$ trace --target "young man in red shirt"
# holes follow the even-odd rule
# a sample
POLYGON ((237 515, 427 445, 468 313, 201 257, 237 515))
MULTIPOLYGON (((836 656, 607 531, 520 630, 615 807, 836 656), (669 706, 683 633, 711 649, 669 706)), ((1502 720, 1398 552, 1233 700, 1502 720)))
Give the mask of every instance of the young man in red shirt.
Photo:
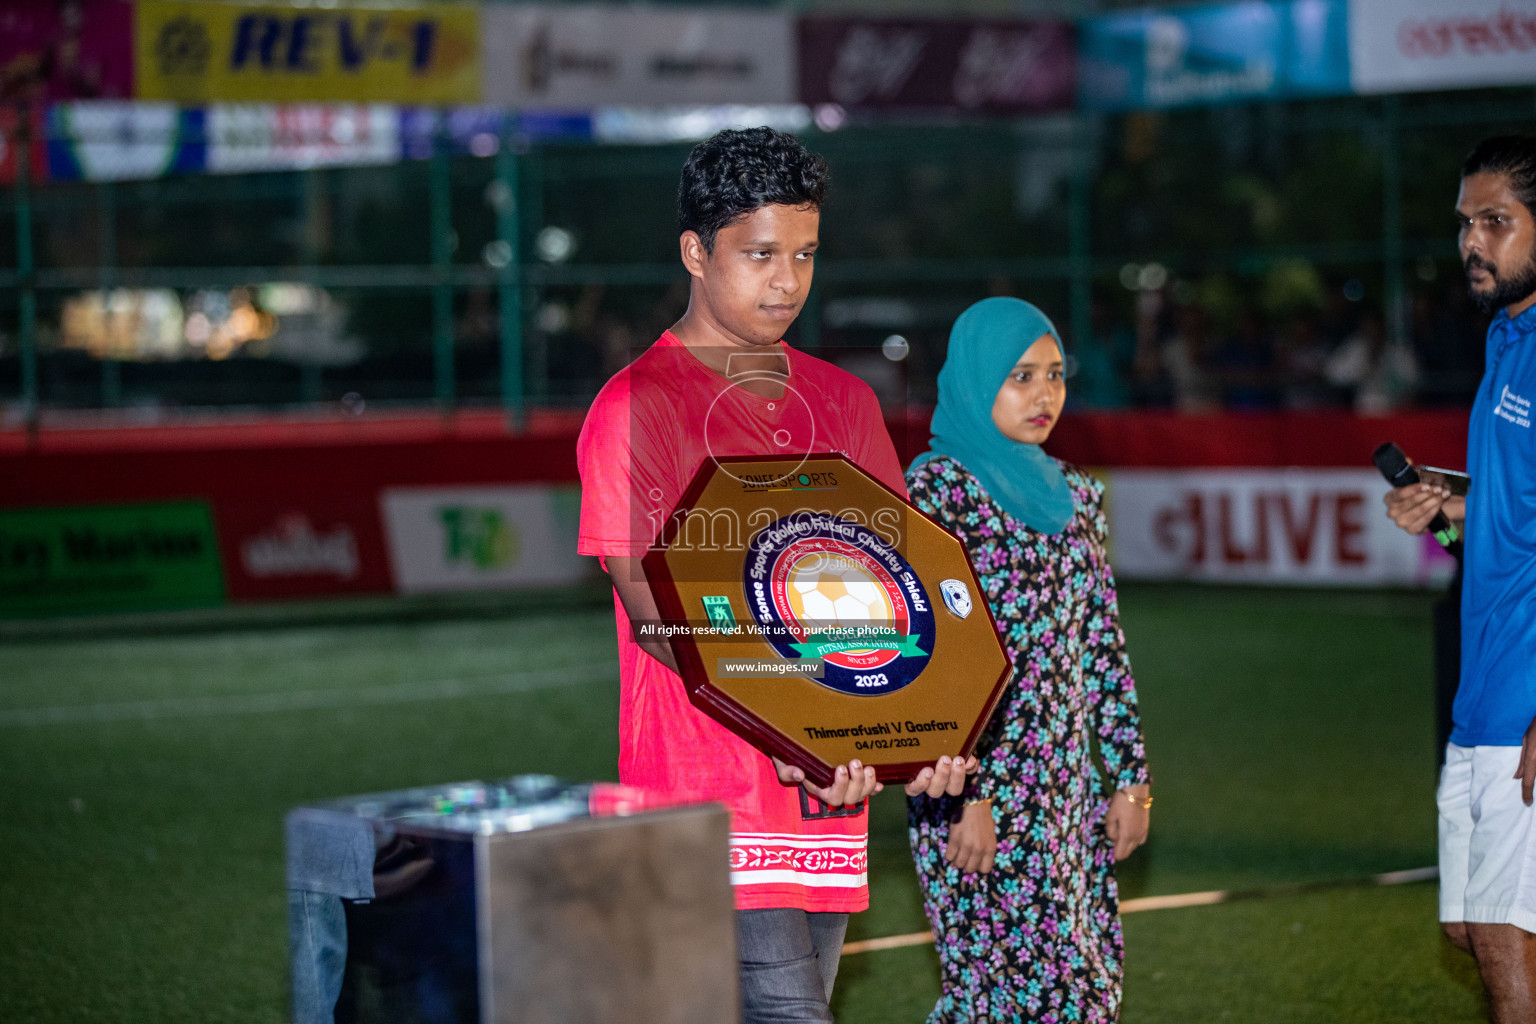
MULTIPOLYGON (((583 489, 579 551, 601 557, 615 587, 621 669, 620 780, 683 799, 724 801, 732 813, 731 878, 736 896, 744 1022, 831 1022, 828 1004, 849 912, 867 908, 867 798, 881 789, 872 769, 856 760, 838 767, 831 786, 818 788, 799 768, 769 757, 691 706, 667 640, 634 635, 630 622, 660 619, 639 560, 705 460, 727 456, 834 451, 845 455, 899 494, 906 494, 900 466, 872 391, 854 376, 781 341, 809 294, 827 176, 825 163, 790 136, 762 128, 720 133, 696 147, 685 164, 679 191, 680 250, 691 281, 688 311, 655 344, 605 385, 588 412, 577 447, 583 489)), ((958 794, 974 764, 944 758, 906 785, 908 793, 958 794)))

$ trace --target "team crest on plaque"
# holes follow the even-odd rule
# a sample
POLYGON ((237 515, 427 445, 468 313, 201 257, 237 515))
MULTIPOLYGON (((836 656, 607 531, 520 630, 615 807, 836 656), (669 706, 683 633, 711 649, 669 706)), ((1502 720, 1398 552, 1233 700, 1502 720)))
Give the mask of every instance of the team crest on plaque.
POLYGON ((713 460, 700 470, 643 563, 694 704, 766 752, 798 764, 818 783, 827 784, 835 767, 855 758, 875 766, 882 781, 904 781, 942 755, 968 756, 1012 671, 984 602, 975 614, 980 587, 958 539, 840 454, 811 456, 781 461, 744 457, 713 460))
POLYGON ((931 658, 935 636, 935 622, 927 594, 917 575, 898 550, 873 530, 841 517, 801 515, 782 518, 759 532, 748 545, 744 583, 752 612, 772 647, 785 659, 820 658, 824 664, 820 684, 845 693, 864 696, 897 691, 919 677, 931 658))
POLYGON ((972 603, 969 590, 961 580, 947 579, 940 582, 940 591, 947 608, 954 614, 961 618, 967 617, 971 611, 972 603))

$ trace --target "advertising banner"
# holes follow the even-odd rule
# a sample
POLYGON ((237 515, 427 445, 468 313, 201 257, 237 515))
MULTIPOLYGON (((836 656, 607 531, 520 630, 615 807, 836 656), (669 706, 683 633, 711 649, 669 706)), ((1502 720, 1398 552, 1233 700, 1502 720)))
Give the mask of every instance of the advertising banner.
POLYGON ((1349 0, 1349 47, 1352 86, 1359 94, 1526 84, 1536 82, 1536 0, 1349 0))
POLYGON ((593 136, 593 121, 590 113, 549 111, 517 113, 486 106, 452 108, 424 107, 402 108, 400 112, 400 145, 405 159, 428 159, 439 149, 454 155, 493 156, 508 137, 531 141, 590 141, 593 136))
POLYGON ((344 499, 334 495, 313 501, 295 493, 286 500, 223 502, 218 508, 218 525, 226 569, 228 594, 232 601, 294 598, 353 593, 390 593, 394 588, 377 504, 372 495, 360 493, 344 499))
POLYGON ((813 124, 810 110, 802 104, 723 104, 705 107, 606 107, 595 110, 591 117, 592 138, 607 143, 644 144, 691 142, 706 138, 722 130, 747 126, 765 126, 794 134, 805 130, 813 124))
POLYGON ((221 604, 225 595, 212 514, 203 501, 153 504, 0 510, 0 617, 144 610, 221 604))
POLYGON ((29 155, 27 168, 31 180, 36 181, 45 178, 49 172, 45 142, 46 123, 43 108, 33 108, 27 121, 27 131, 22 133, 22 112, 14 107, 0 106, 0 185, 13 183, 16 179, 19 169, 17 163, 25 150, 29 155))
POLYGON ((1346 0, 1291 0, 1274 3, 1252 0, 1238 3, 1198 5, 1110 14, 1083 20, 1079 29, 1080 99, 1090 109, 1156 108, 1261 99, 1348 93, 1350 85, 1346 0))
POLYGON ((125 99, 133 96, 132 4, 127 0, 75 0, 69 4, 31 0, 0 0, 0 76, 6 101, 24 98, 38 103, 80 99, 125 99))
POLYGON ((207 168, 210 172, 227 173, 332 166, 349 166, 394 163, 401 158, 399 109, 388 104, 214 104, 207 110, 207 168))
POLYGON ((427 159, 440 149, 454 155, 490 156, 496 152, 507 133, 510 118, 497 108, 485 107, 467 107, 444 109, 432 107, 403 108, 399 115, 399 130, 402 155, 408 159, 427 159))
POLYGON ((197 105, 215 101, 248 102, 315 101, 413 103, 472 103, 480 101, 480 7, 462 4, 403 7, 269 6, 177 0, 139 0, 136 6, 134 41, 136 88, 139 98, 197 105))
POLYGON ((107 181, 150 179, 173 173, 196 173, 206 168, 205 113, 199 109, 182 109, 173 104, 126 101, 79 101, 52 105, 47 112, 47 151, 49 174, 53 179, 107 181))
POLYGON ((832 103, 851 108, 945 109, 997 113, 1025 113, 1070 109, 1075 89, 1074 34, 1070 23, 1002 20, 803 18, 798 25, 800 52, 799 97, 806 104, 832 103))
POLYGON ((396 587, 402 593, 459 591, 559 585, 580 582, 593 571, 593 562, 576 554, 576 519, 578 504, 575 489, 540 485, 390 488, 381 495, 381 506, 396 587))
POLYGON ((1303 585, 1428 586, 1448 580, 1454 563, 1431 538, 1409 536, 1385 516, 1381 498, 1387 487, 1374 470, 1285 469, 1123 470, 1109 471, 1111 559, 1117 576, 1126 579, 1171 579, 1303 585))
POLYGON ((484 103, 524 108, 577 109, 614 105, 700 105, 792 102, 794 87, 793 19, 786 13, 667 9, 605 5, 550 6, 497 4, 484 9, 484 103))

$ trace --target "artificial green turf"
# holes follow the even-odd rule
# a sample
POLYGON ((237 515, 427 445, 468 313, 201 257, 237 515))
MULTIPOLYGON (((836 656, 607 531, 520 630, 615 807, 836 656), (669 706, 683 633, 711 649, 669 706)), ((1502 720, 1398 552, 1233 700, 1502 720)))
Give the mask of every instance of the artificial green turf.
POLYGON ((1123 618, 1141 699, 1156 801, 1151 842, 1122 872, 1122 896, 1250 886, 1278 881, 1381 872, 1435 863, 1435 763, 1429 611, 1431 595, 1144 587, 1128 591, 1123 618))
MULTIPOLYGON (((1262 1021, 1274 1024, 1406 1024, 1425 1021, 1473 1024, 1487 1017, 1475 962, 1442 938, 1435 926, 1435 887, 1417 884, 1386 889, 1342 889, 1182 910, 1157 910, 1126 915, 1126 978, 1122 1024, 1181 1024, 1211 1021, 1262 1021)), ((884 1024, 889 1021, 921 1021, 938 997, 938 957, 929 946, 847 956, 837 979, 838 1024, 884 1024)))
POLYGON ((1436 887, 1420 884, 1392 888, 1348 889, 1177 911, 1158 911, 1126 915, 1127 970, 1123 1024, 1169 1024, 1200 1021, 1271 1022, 1275 1024, 1385 1024, 1478 1022, 1486 1018, 1474 961, 1442 938, 1435 923, 1436 887))
MULTIPOLYGON (((1434 921, 1436 899, 1432 884, 1386 889, 1350 889, 1180 910, 1125 915, 1127 958, 1122 1024, 1184 1024, 1223 1021, 1287 1024, 1386 1024, 1479 1022, 1486 1014, 1474 962, 1440 937, 1434 921)), ((929 945, 845 957, 836 994, 839 1024, 874 1024, 923 1020, 938 996, 938 958, 929 945)))
MULTIPOLYGON (((285 809, 313 799, 441 781, 547 771, 576 778, 612 777, 617 744, 614 673, 601 670, 588 683, 512 695, 317 711, 163 718, 5 729, 0 745, 0 901, 7 925, 0 929, 0 1021, 278 1021, 286 1014, 286 936, 281 823, 285 809)), ((12 645, 0 652, 1 707, 16 708, 208 694, 229 695, 388 685, 408 680, 478 680, 535 666, 605 662, 614 655, 611 628, 599 610, 572 616, 351 626, 12 645)))
MULTIPOLYGON (((523 603, 444 606, 370 605, 359 622, 334 606, 189 615, 116 626, 71 625, 0 634, 0 1021, 278 1021, 285 1018, 286 978, 281 819, 286 808, 316 798, 528 771, 574 778, 614 778, 617 709, 611 610, 600 598, 541 613, 523 603), (158 717, 7 725, 6 713, 28 709, 341 690, 340 706, 229 715, 152 704, 158 717), (385 703, 366 702, 383 687, 457 681, 477 695, 385 703), (574 667, 579 681, 510 693, 485 692, 510 673, 574 667)), ((1121 870, 1123 896, 1343 877, 1434 863, 1433 758, 1429 696, 1428 595, 1128 586, 1123 606, 1156 779, 1153 841, 1121 870)), ((1360 890, 1128 916, 1127 1021, 1357 1021, 1478 1019, 1478 996, 1464 960, 1442 948, 1433 923, 1433 886, 1360 890)), ((932 951, 921 948, 849 956, 835 998, 843 1022, 920 1020, 938 991, 932 951)), ((875 800, 871 844, 872 910, 853 919, 850 939, 917 931, 925 927, 905 845, 903 800, 892 792, 875 800)))

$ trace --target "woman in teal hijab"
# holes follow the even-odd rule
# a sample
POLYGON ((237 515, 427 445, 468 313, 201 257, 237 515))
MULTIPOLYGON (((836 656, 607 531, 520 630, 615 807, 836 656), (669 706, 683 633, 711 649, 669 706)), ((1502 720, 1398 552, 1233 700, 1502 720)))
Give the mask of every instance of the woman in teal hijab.
POLYGON ((1053 363, 1056 375, 1039 395, 1048 404, 1053 403, 1052 418, 1059 416, 1065 395, 1062 379, 1064 352, 1054 325, 1037 308, 1022 300, 998 297, 980 301, 963 312, 952 327, 948 356, 938 378, 939 400, 932 422, 931 450, 915 459, 912 470, 941 455, 948 455, 967 468, 1010 515, 1036 530, 1056 535, 1064 528, 1074 512, 1072 497, 1060 467, 1038 447, 1050 430, 1028 442, 1009 435, 993 416, 1004 382, 1012 382, 1013 371, 1037 340, 1042 343, 1040 373, 1047 376, 1053 363))
POLYGON ((982 765, 960 798, 910 798, 909 823, 913 851, 941 962, 943 994, 928 1024, 1039 1019, 1111 1022, 1119 1017, 1123 950, 1113 866, 1146 840, 1152 799, 1137 705, 1108 557, 1102 483, 1040 449, 1060 418, 1066 395, 1064 349, 1054 325, 1034 306, 1014 298, 990 298, 971 306, 955 321, 941 374, 931 447, 906 473, 911 500, 964 542, 1016 672, 976 750, 982 765), (1106 794, 1093 758, 1095 747, 1115 790, 1106 794))

